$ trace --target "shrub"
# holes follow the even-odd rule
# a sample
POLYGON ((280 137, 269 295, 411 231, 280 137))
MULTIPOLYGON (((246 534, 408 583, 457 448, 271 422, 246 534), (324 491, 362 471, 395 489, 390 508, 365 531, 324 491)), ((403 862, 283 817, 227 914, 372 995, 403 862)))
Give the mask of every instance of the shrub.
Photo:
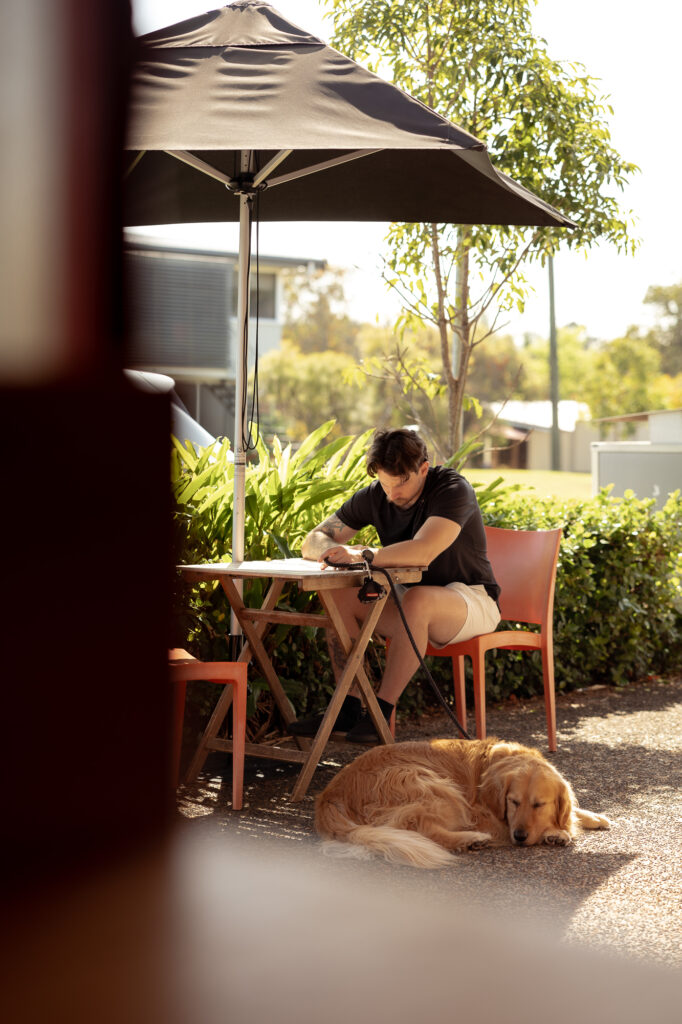
MULTIPOLYGON (((623 684, 655 673, 677 669, 682 663, 680 636, 680 553, 682 549, 682 502, 678 491, 671 496, 663 509, 655 512, 653 500, 638 500, 631 492, 621 499, 611 498, 606 489, 589 501, 560 502, 550 498, 503 498, 485 510, 485 519, 490 525, 520 529, 546 529, 563 526, 557 574, 554 617, 554 658, 557 690, 567 690, 594 683, 623 684)), ((497 651, 490 657, 489 690, 494 697, 542 692, 540 656, 497 651)))

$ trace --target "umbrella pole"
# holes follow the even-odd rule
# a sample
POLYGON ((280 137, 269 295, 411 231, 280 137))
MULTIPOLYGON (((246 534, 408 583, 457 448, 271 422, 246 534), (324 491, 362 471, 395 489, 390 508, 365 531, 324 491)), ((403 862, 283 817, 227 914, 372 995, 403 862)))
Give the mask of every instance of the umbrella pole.
MULTIPOLYGON (((246 461, 245 441, 247 432, 245 391, 248 368, 249 307, 251 250, 252 195, 241 191, 239 195, 240 209, 240 220, 237 318, 238 326, 235 367, 234 478, 232 535, 232 562, 244 561, 245 517, 245 483, 246 461)), ((233 636, 241 635, 242 629, 233 612, 231 622, 231 632, 233 636)), ((249 152, 242 152, 242 173, 249 173, 249 152)))

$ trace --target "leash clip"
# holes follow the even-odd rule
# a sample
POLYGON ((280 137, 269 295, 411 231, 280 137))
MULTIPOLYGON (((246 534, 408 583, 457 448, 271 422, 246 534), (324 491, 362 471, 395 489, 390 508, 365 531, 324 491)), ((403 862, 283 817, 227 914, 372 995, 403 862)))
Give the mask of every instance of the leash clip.
POLYGON ((385 587, 384 587, 369 575, 358 592, 358 600, 362 603, 372 603, 385 597, 387 592, 385 587))
POLYGON ((324 562, 331 567, 355 571, 360 571, 366 573, 367 578, 359 589, 357 594, 358 600, 362 603, 372 603, 385 597, 387 593, 386 588, 372 578, 372 571, 370 562, 366 559, 360 562, 344 563, 334 563, 325 556, 324 562))

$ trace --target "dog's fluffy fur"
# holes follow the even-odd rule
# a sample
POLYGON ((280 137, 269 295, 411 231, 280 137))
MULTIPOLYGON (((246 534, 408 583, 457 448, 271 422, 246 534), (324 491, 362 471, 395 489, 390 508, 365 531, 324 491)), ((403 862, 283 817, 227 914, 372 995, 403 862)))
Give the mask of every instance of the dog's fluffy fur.
POLYGON ((538 750, 491 738, 471 741, 447 739, 376 746, 342 769, 317 799, 315 825, 325 842, 325 852, 361 857, 379 853, 389 861, 436 869, 452 862, 450 852, 493 845, 529 846, 541 843, 562 846, 569 844, 579 828, 604 829, 611 827, 608 818, 580 809, 570 785, 538 750))

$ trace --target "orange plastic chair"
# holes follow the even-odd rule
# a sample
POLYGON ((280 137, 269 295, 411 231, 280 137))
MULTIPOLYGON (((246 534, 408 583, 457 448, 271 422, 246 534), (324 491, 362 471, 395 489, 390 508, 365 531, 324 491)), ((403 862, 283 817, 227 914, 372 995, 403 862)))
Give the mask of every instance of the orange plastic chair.
POLYGON ((499 630, 439 648, 428 645, 427 655, 452 658, 456 713, 460 722, 466 729, 466 710, 464 656, 472 658, 476 729, 476 736, 483 739, 486 735, 485 700, 485 653, 493 649, 524 650, 541 650, 549 751, 556 751, 556 724, 553 649, 553 612, 556 571, 562 530, 520 531, 486 527, 488 557, 501 590, 499 601, 502 619, 509 622, 540 625, 540 632, 518 629, 499 630))
MULTIPOLYGON (((232 745, 232 810, 242 809, 245 747, 247 681, 247 664, 237 662, 201 662, 182 649, 171 649, 169 653, 169 670, 171 680, 175 687, 174 702, 173 767, 175 785, 178 785, 186 688, 187 681, 203 680, 232 687, 233 730, 232 745)), ((210 748, 206 744, 204 734, 188 770, 186 781, 192 781, 202 767, 210 748)))

